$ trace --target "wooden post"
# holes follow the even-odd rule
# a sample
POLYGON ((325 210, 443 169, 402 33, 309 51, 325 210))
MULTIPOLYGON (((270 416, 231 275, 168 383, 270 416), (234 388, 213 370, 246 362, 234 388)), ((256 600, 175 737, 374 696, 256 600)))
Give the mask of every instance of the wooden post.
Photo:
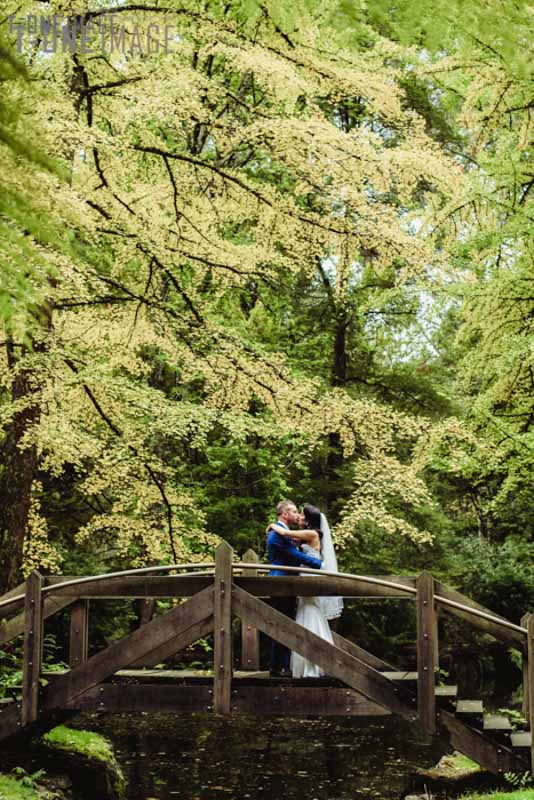
POLYGON ((42 591, 42 576, 35 570, 28 578, 26 582, 24 639, 22 692, 22 701, 21 722, 23 726, 35 721, 38 715, 39 687, 39 679, 41 670, 43 637, 42 591))
POLYGON ((213 692, 215 713, 226 714, 230 712, 232 670, 232 629, 231 625, 232 597, 232 560, 233 550, 227 542, 222 542, 217 548, 215 558, 214 599, 214 683, 213 692))
MULTIPOLYGON (((259 638, 259 631, 246 618, 241 621, 241 640, 242 644, 241 663, 242 670, 257 671, 260 667, 259 638)), ((247 562, 259 563, 259 558, 253 549, 249 549, 244 555, 243 560, 247 562)), ((243 575, 254 577, 258 576, 258 570, 251 568, 249 569, 243 569, 243 575)))
POLYGON ((417 580, 417 660, 418 682, 418 711, 419 721, 427 733, 436 734, 436 709, 435 688, 436 672, 438 668, 437 655, 438 651, 437 615, 435 610, 434 593, 434 580, 432 574, 423 571, 417 580))
POLYGON ((89 601, 85 600, 78 600, 72 606, 70 627, 69 650, 69 662, 71 669, 86 661, 88 654, 88 619, 89 601))
POLYGON ((527 655, 528 659, 527 666, 527 704, 528 714, 527 718, 531 735, 531 772, 534 777, 534 612, 528 616, 527 627, 528 632, 527 655))
MULTIPOLYGON (((527 646, 522 654, 522 671, 523 681, 522 685, 523 689, 522 706, 522 714, 527 721, 529 718, 529 672, 528 668, 529 664, 528 659, 528 634, 527 636, 527 646)), ((521 617, 520 622, 521 626, 528 629, 528 622, 531 615, 529 611, 521 617)))

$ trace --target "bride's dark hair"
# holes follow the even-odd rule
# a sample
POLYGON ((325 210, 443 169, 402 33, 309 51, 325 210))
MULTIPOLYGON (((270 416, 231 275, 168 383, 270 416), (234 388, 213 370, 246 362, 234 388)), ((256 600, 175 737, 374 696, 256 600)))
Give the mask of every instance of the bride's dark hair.
POLYGON ((321 523, 321 512, 317 507, 310 504, 304 504, 303 508, 303 512, 307 528, 316 530, 320 538, 322 538, 321 523))

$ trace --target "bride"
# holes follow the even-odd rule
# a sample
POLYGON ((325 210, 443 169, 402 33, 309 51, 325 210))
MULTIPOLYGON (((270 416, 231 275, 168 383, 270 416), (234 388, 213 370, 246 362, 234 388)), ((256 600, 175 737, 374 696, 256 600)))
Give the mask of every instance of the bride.
MULTIPOLYGON (((275 525, 270 526, 280 535, 291 538, 300 543, 303 550, 312 555, 316 555, 322 559, 322 569, 337 572, 337 562, 328 521, 318 508, 309 504, 305 504, 299 522, 302 531, 288 530, 275 525)), ((328 620, 340 617, 344 603, 341 597, 299 597, 295 621, 307 629, 333 644, 332 634, 328 620)), ((323 677, 325 674, 320 668, 294 651, 291 654, 291 671, 294 678, 312 678, 323 677)))

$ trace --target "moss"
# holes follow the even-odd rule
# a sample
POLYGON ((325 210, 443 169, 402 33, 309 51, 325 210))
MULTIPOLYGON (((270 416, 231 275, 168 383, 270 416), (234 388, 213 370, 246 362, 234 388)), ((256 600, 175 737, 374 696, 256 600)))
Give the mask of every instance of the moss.
POLYGON ((109 741, 104 737, 99 734, 89 731, 72 729, 63 725, 59 725, 43 736, 45 742, 53 747, 81 754, 87 757, 97 759, 115 765, 115 759, 112 747, 109 741))
POLYGON ((48 751, 56 756, 61 755, 63 767, 74 778, 65 763, 74 764, 78 779, 83 773, 91 783, 97 780, 101 797, 118 799, 124 796, 126 786, 126 782, 121 769, 115 758, 111 743, 104 737, 99 734, 85 730, 73 729, 63 725, 59 725, 43 736, 42 742, 48 751), (69 762, 65 762, 68 753, 69 762))
POLYGON ((437 780, 447 780, 451 781, 462 780, 480 772, 481 768, 478 764, 459 752, 454 752, 453 754, 443 756, 437 765, 430 769, 420 770, 419 772, 430 778, 437 780))
POLYGON ((529 789, 522 789, 509 792, 505 791, 498 791, 485 794, 475 794, 463 795, 460 800, 534 800, 534 788, 529 789))
POLYGON ((38 795, 34 788, 25 785, 19 780, 13 777, 2 775, 0 775, 0 800, 38 800, 38 795))

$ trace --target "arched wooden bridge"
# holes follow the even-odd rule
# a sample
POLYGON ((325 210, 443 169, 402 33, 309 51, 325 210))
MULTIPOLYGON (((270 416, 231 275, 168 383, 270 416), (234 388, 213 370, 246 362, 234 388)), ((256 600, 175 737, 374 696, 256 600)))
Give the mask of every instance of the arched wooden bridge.
POLYGON ((534 765, 532 735, 534 724, 534 614, 526 614, 517 626, 439 582, 426 572, 416 577, 398 576, 367 577, 285 567, 286 576, 264 576, 270 566, 260 565, 251 550, 242 562, 233 562, 233 551, 225 542, 218 547, 214 563, 174 565, 79 578, 33 574, 22 585, 0 598, 0 645, 24 633, 23 676, 20 694, 0 705, 0 740, 22 731, 54 724, 57 717, 77 710, 201 712, 289 715, 369 715, 398 714, 448 743, 494 773, 525 772, 534 765), (289 595, 302 596, 341 595, 347 598, 376 597, 414 600, 417 608, 417 663, 414 672, 403 672, 334 632, 333 646, 267 605, 265 598, 289 595), (446 611, 519 650, 523 654, 524 712, 528 723, 523 730, 512 731, 507 717, 484 713, 482 701, 457 698, 457 687, 438 684, 439 650, 437 612, 446 611), (186 600, 88 659, 88 603, 98 598, 187 598, 186 600), (301 680, 273 679, 259 672, 259 630, 319 665, 330 678, 301 680), (46 685, 41 686, 44 621, 67 606, 71 606, 70 670, 46 674, 46 685), (214 634, 213 677, 199 677, 186 672, 150 669, 207 634, 214 634), (241 618, 241 669, 234 671, 232 618, 241 618))

